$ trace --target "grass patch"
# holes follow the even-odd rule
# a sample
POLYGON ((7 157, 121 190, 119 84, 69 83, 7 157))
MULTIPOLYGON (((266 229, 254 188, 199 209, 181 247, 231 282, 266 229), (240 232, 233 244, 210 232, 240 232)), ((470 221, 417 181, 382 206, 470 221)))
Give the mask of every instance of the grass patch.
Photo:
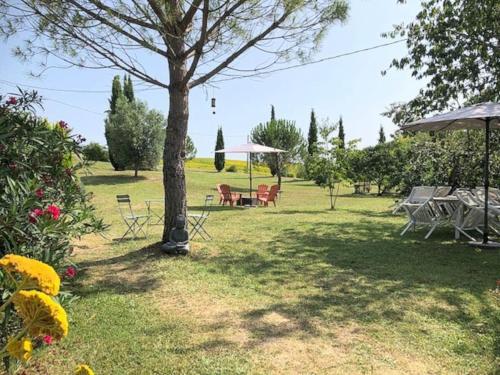
MULTIPOLYGON (((500 343, 500 297, 494 290, 500 267, 499 251, 481 252, 454 241, 451 228, 441 228, 427 241, 423 240, 424 232, 417 232, 401 238, 399 232, 405 220, 389 213, 393 198, 351 195, 351 188, 343 187, 335 211, 328 210, 328 193, 308 182, 295 179, 284 179, 283 194, 277 208, 235 209, 216 206, 207 223, 207 229, 215 238, 211 242, 193 240, 190 256, 182 258, 171 258, 159 252, 160 226, 150 226, 148 239, 118 243, 112 241, 125 231, 115 204, 115 194, 130 194, 137 212, 144 211, 144 199, 163 197, 161 171, 143 172, 140 179, 129 178, 130 172, 113 172, 106 163, 97 163, 92 175, 82 178, 87 190, 95 194, 94 202, 111 228, 105 239, 95 236, 85 238, 77 244, 74 259, 81 267, 73 288, 81 297, 71 311, 72 323, 68 339, 52 348, 43 362, 33 361, 31 372, 43 365, 47 374, 66 374, 79 362, 89 363, 101 374, 267 374, 271 373, 324 374, 493 374, 497 371, 500 343)), ((205 194, 215 193, 215 183, 227 183, 236 190, 245 191, 248 186, 247 174, 218 172, 189 169, 187 174, 188 204, 192 211, 201 208, 205 194)), ((276 179, 260 174, 255 183, 273 184, 276 179)))

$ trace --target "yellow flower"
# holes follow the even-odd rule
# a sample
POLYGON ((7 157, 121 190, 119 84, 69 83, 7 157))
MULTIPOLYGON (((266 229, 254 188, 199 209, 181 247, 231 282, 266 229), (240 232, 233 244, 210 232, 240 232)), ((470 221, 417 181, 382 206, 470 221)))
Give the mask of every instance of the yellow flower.
POLYGON ((12 337, 10 338, 6 347, 9 355, 20 360, 24 362, 28 361, 31 357, 32 352, 33 348, 31 340, 27 338, 17 339, 12 337))
POLYGON ((59 293, 60 283, 60 278, 52 267, 40 261, 13 254, 8 254, 0 259, 0 267, 2 267, 11 274, 17 274, 21 277, 22 289, 37 289, 47 294, 55 296, 59 293))
POLYGON ((19 316, 21 317, 28 333, 34 337, 49 335, 58 340, 67 335, 68 331, 68 324, 67 315, 64 309, 49 296, 39 291, 30 291, 20 290, 13 298, 13 303, 19 316))
POLYGON ((85 365, 78 365, 78 366, 75 371, 75 375, 94 375, 94 373, 92 369, 89 366, 85 365))

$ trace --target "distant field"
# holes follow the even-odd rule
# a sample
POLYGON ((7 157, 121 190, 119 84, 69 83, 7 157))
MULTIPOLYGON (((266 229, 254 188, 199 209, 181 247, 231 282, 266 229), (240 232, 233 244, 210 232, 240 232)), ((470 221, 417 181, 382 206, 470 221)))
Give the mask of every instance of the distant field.
MULTIPOLYGON (((186 162, 186 169, 209 171, 210 170, 215 170, 213 158, 196 158, 186 162)), ((225 160, 225 169, 233 165, 237 167, 237 172, 247 172, 247 162, 244 160, 225 160)), ((254 163, 252 171, 258 174, 270 174, 270 170, 267 166, 255 165, 254 163)))

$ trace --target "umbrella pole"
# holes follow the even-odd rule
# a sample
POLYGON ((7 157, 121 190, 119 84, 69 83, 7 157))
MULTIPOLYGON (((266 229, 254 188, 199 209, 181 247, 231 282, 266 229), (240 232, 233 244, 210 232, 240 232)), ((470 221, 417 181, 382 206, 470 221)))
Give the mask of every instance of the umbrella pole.
POLYGON ((252 200, 252 164, 251 153, 249 153, 249 166, 250 182, 250 197, 252 200))
POLYGON ((484 202, 485 206, 484 219, 483 244, 487 244, 489 240, 488 212, 489 198, 489 163, 490 157, 489 159, 490 147, 490 137, 491 133, 490 128, 490 118, 486 118, 485 135, 485 153, 484 176, 484 183, 485 193, 484 202))

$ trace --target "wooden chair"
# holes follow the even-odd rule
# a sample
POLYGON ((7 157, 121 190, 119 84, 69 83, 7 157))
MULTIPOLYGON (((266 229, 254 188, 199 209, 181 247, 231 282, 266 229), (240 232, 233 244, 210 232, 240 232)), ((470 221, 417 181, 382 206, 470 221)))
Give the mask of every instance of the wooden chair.
POLYGON ((269 194, 268 187, 268 185, 264 184, 260 184, 262 185, 258 185, 257 192, 257 197, 258 199, 261 195, 263 197, 269 194))
POLYGON ((257 197, 259 202, 264 204, 265 207, 267 207, 269 202, 273 202, 274 206, 276 206, 276 201, 279 190, 279 185, 272 185, 270 189, 268 194, 264 196, 257 197))
POLYGON ((219 199, 220 197, 219 204, 219 205, 223 203, 224 199, 224 195, 221 189, 221 184, 217 184, 216 187, 219 194, 219 199))
POLYGON ((226 184, 221 184, 219 185, 222 203, 224 206, 227 201, 229 203, 231 207, 233 207, 235 202, 239 201, 241 198, 241 194, 236 193, 232 193, 230 189, 230 186, 226 184))

